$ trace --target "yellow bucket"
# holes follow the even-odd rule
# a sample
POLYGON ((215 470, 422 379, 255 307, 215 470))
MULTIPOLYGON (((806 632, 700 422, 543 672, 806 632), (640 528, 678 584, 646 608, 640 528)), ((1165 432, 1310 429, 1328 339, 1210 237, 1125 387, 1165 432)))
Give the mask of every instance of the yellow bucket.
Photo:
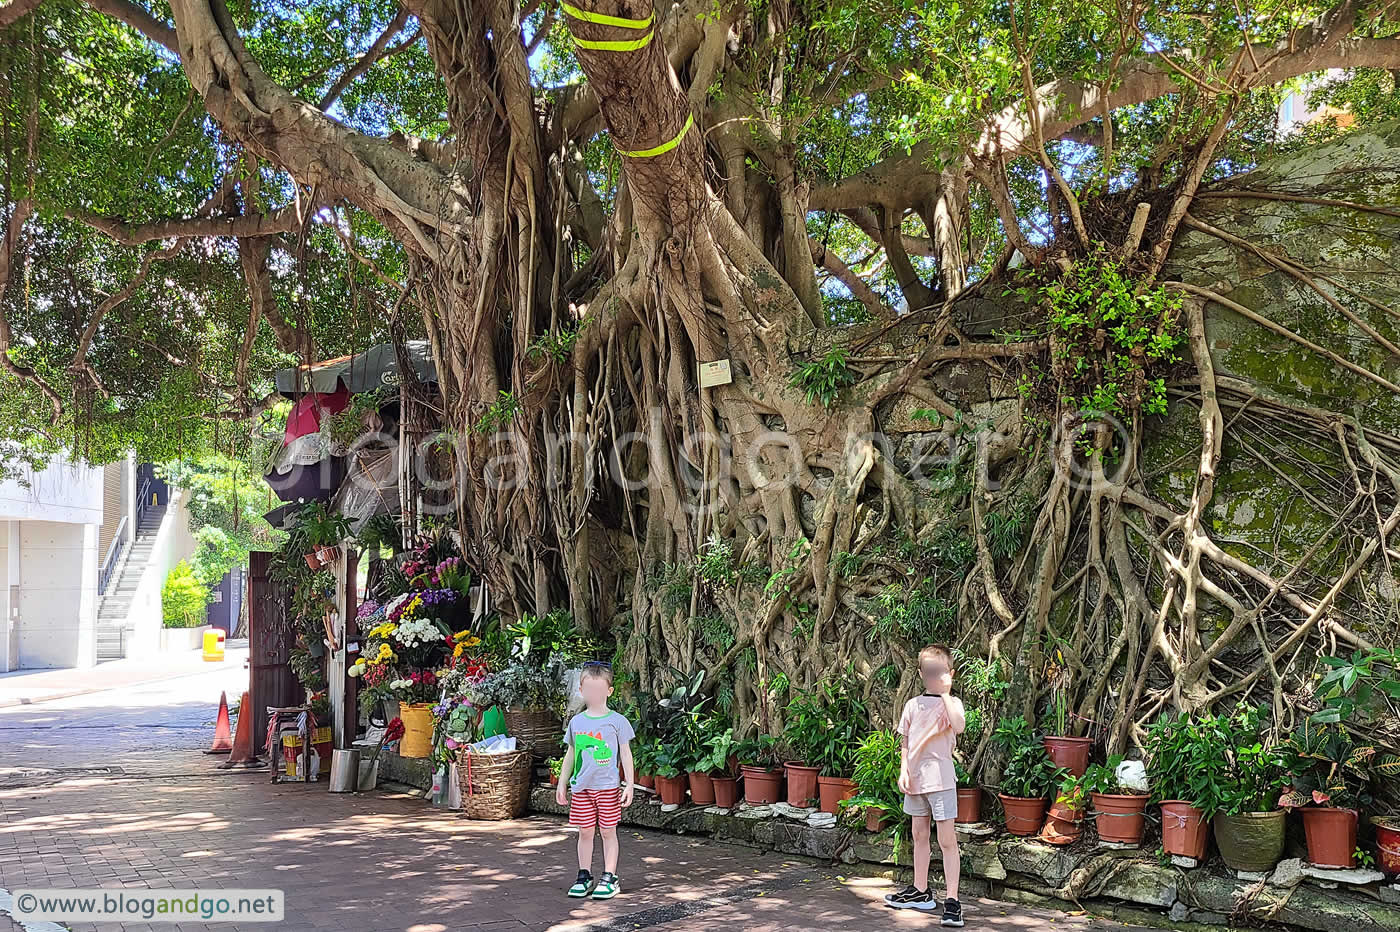
POLYGON ((432 705, 428 703, 403 703, 400 707, 400 716, 406 732, 400 742, 398 753, 401 757, 412 758, 425 758, 430 757, 433 725, 432 720, 432 705))

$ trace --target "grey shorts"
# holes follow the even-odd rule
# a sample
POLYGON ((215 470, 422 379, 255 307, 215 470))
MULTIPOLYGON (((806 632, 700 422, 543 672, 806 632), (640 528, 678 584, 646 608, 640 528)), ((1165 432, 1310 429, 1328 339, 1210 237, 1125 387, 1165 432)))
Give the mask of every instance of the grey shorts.
POLYGON ((917 817, 928 816, 935 822, 955 819, 957 812, 957 789, 946 789, 929 793, 904 795, 903 810, 906 814, 917 817))

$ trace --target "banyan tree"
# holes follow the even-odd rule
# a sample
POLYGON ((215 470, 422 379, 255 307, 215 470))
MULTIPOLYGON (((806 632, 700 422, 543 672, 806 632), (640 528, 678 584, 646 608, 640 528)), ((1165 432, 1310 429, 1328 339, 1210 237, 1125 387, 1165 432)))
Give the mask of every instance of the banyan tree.
POLYGON ((1400 630, 1400 276, 1399 44, 1394 2, 1205 4, 724 0, 323 0, 293 5, 247 0, 14 0, 0 10, 5 214, 0 342, 6 408, 58 444, 91 441, 94 426, 135 417, 167 381, 225 434, 261 410, 267 360, 322 356, 348 329, 432 341, 448 430, 421 450, 427 471, 458 489, 452 519, 503 615, 568 610, 582 628, 610 633, 641 687, 703 668, 716 699, 748 723, 778 715, 774 685, 851 675, 877 698, 913 688, 916 648, 932 640, 956 644, 969 676, 996 677, 1004 709, 1036 715, 1057 689, 1075 718, 1121 750, 1160 712, 1248 701, 1270 706, 1281 725, 1302 713, 1319 656, 1393 645, 1400 630))

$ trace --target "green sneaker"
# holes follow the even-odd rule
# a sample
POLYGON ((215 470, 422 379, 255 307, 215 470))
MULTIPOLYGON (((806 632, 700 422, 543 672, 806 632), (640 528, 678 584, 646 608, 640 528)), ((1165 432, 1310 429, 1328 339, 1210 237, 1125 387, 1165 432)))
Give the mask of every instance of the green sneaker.
POLYGON ((617 876, 610 872, 605 872, 591 894, 594 900, 603 900, 612 898, 620 892, 620 885, 617 876))
POLYGON ((585 869, 580 869, 576 881, 568 890, 568 896, 574 898, 583 898, 588 896, 593 887, 593 882, 591 872, 585 869))

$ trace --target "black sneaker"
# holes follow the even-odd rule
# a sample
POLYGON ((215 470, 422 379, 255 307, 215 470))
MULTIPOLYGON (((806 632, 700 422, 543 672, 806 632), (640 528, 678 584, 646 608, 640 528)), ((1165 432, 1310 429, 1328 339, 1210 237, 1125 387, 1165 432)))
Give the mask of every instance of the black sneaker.
POLYGON ((568 890, 568 896, 574 898, 581 898, 589 896, 593 886, 593 879, 590 871, 585 869, 580 869, 576 880, 573 886, 568 890))
POLYGON ((964 926, 961 903, 955 898, 946 898, 944 905, 944 910, 941 921, 941 926, 948 927, 960 928, 964 926))
POLYGON ((915 909, 923 911, 935 911, 939 904, 930 890, 919 891, 914 885, 910 885, 900 892, 886 895, 884 899, 887 906, 897 909, 915 909))

